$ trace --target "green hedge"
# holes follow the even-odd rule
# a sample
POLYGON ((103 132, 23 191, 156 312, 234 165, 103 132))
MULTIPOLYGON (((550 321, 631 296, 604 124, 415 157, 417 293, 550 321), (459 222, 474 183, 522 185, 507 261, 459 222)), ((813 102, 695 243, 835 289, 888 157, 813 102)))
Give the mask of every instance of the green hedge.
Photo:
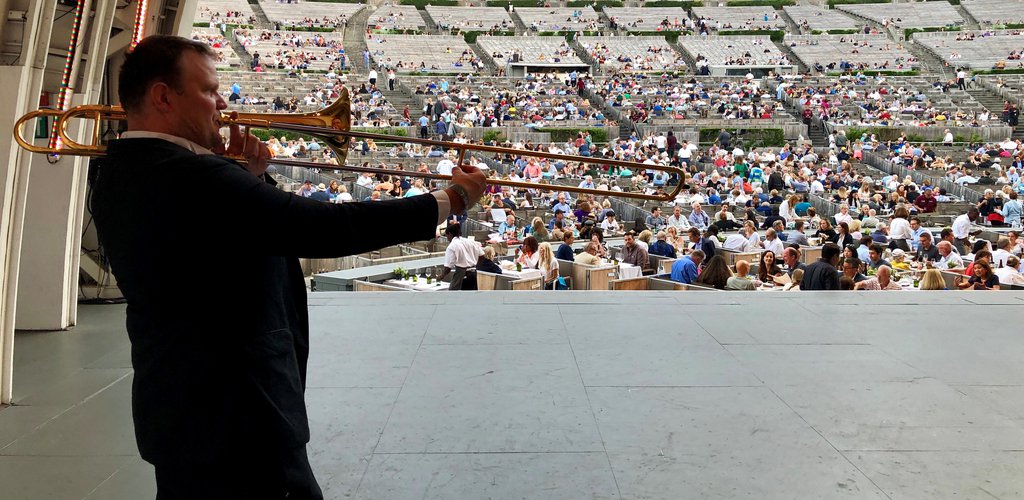
POLYGON ((308 141, 314 138, 310 135, 276 129, 258 129, 254 128, 249 131, 262 141, 267 141, 270 137, 278 138, 283 137, 287 140, 292 140, 303 139, 308 141))
POLYGON ((1024 24, 1020 23, 1006 23, 1004 24, 998 24, 993 26, 993 29, 1024 29, 1024 24))
POLYGON ((972 70, 972 73, 978 75, 987 75, 1010 74, 1024 74, 1024 68, 1010 68, 1002 70, 993 69, 979 70, 972 70))
POLYGON ((488 144, 501 143, 506 141, 506 138, 503 133, 499 130, 488 130, 483 133, 482 138, 483 142, 488 144))
MULTIPOLYGON (((471 44, 475 43, 478 37, 482 35, 486 35, 490 32, 472 31, 467 31, 462 33, 464 39, 467 44, 471 44)), ((515 36, 515 31, 494 31, 492 36, 515 36)))
MULTIPOLYGON (((844 127, 840 126, 839 129, 845 129, 847 137, 851 140, 855 141, 865 134, 868 136, 875 135, 880 142, 898 140, 904 130, 903 128, 879 127, 844 127)), ((916 134, 907 134, 907 139, 912 142, 927 142, 924 137, 916 134)))
POLYGON ((371 32, 375 34, 385 34, 408 35, 416 35, 425 34, 425 32, 423 31, 412 29, 371 29, 371 32))
POLYGON ((487 0, 486 5, 489 7, 502 7, 507 9, 509 5, 513 5, 515 7, 532 7, 543 6, 543 3, 536 0, 487 0))
POLYGON ((564 142, 575 138, 579 132, 585 131, 590 133, 592 142, 597 143, 608 143, 608 132, 606 128, 598 127, 576 128, 566 128, 538 127, 532 129, 536 132, 549 133, 552 142, 564 142))
POLYGON ((458 0, 401 0, 401 5, 410 5, 414 6, 419 10, 425 10, 426 5, 441 6, 458 6, 458 0))
POLYGON ((784 6, 789 6, 796 5, 796 0, 728 0, 726 3, 727 6, 733 6, 737 7, 742 6, 770 6, 774 8, 780 8, 784 6))
POLYGON ((768 36, 771 41, 780 43, 784 41, 785 31, 783 30, 724 30, 719 32, 716 34, 725 36, 740 35, 747 35, 768 36))
MULTIPOLYGON (((759 128, 757 129, 743 129, 742 135, 738 134, 738 129, 726 129, 733 137, 734 142, 744 144, 747 148, 762 147, 783 147, 786 143, 783 129, 779 128, 759 128)), ((716 141, 721 130, 720 128, 701 128, 699 135, 699 142, 702 144, 710 144, 716 141)))
POLYGON ((824 34, 837 35, 853 34, 857 34, 861 33, 861 30, 854 28, 850 29, 842 29, 820 30, 811 30, 811 35, 820 35, 824 34))
POLYGON ((644 3, 642 7, 676 7, 689 8, 704 6, 704 1, 682 0, 652 0, 644 3))
MULTIPOLYGON (((355 132, 372 133, 404 137, 408 137, 408 131, 406 128, 390 127, 354 127, 350 129, 355 132)), ((357 138, 352 140, 358 140, 357 138)))
MULTIPOLYGON (((362 3, 363 0, 305 0, 312 2, 333 3, 362 3)), ((254 3, 250 0, 250 3, 254 3)))
POLYGON ((910 40, 912 34, 920 32, 936 32, 959 31, 962 29, 958 26, 944 26, 940 27, 911 28, 904 29, 904 40, 910 40))
MULTIPOLYGON (((570 30, 568 31, 545 31, 536 33, 539 36, 561 36, 565 37, 570 40, 572 39, 576 32, 570 30)), ((598 31, 583 31, 578 33, 582 36, 600 36, 602 32, 598 31)))
POLYGON ((854 4, 868 4, 887 3, 891 3, 891 0, 829 0, 828 3, 829 8, 834 8, 835 5, 854 4))
POLYGON ((624 7, 624 2, 617 0, 598 0, 594 1, 578 0, 571 0, 567 2, 567 7, 584 7, 593 6, 597 11, 605 7, 624 7))

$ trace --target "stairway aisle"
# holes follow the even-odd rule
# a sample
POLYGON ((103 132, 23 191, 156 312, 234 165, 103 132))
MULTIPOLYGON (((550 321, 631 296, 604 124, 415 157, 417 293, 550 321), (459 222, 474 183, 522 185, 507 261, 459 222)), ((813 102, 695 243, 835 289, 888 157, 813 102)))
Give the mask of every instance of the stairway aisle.
MULTIPOLYGON (((368 5, 355 14, 349 21, 345 30, 343 40, 343 45, 351 63, 349 70, 352 75, 360 75, 368 73, 368 69, 364 63, 363 54, 367 47, 365 35, 367 21, 372 13, 376 10, 376 6, 372 4, 368 5)), ((355 82, 354 78, 349 78, 350 82, 355 82)))
POLYGON ((259 3, 254 0, 249 2, 250 7, 253 11, 257 19, 255 24, 255 28, 260 29, 273 29, 274 23, 271 22, 259 3))
MULTIPOLYGON (((1001 116, 1005 102, 1005 98, 992 92, 986 88, 976 84, 967 90, 967 93, 988 109, 990 112, 993 120, 998 120, 1002 121, 1001 116)), ((1024 141, 1024 127, 1018 126, 1013 131, 1011 138, 1015 140, 1019 139, 1024 141)))

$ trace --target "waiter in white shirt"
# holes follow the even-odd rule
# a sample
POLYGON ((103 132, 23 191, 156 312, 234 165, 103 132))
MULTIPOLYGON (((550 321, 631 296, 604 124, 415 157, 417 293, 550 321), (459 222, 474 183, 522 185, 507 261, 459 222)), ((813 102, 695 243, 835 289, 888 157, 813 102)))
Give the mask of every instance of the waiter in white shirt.
POLYGON ((971 207, 967 214, 960 215, 954 221, 952 225, 953 235, 960 254, 965 255, 971 252, 971 246, 968 238, 971 233, 972 222, 977 219, 980 212, 976 207, 971 207))
POLYGON ((443 280, 449 273, 455 271, 448 290, 461 290, 467 271, 475 266, 479 258, 483 254, 483 250, 479 243, 462 237, 460 224, 449 224, 445 230, 445 235, 450 241, 445 253, 444 271, 438 279, 443 280))

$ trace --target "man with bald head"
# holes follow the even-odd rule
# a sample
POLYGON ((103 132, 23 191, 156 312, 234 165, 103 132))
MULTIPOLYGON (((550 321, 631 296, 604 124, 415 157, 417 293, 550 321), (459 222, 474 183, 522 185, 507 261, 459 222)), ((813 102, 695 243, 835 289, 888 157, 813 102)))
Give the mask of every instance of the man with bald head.
POLYGON ((940 269, 961 268, 965 267, 962 259, 959 254, 953 251, 953 245, 950 241, 942 240, 936 245, 940 256, 940 257, 936 262, 936 267, 940 269))
POLYGON ((738 260, 735 265, 736 271, 735 275, 729 278, 726 283, 725 290, 729 290, 752 291, 757 289, 753 281, 749 276, 750 272, 750 265, 748 261, 744 260, 738 260))
POLYGON ((883 265, 879 267, 875 276, 859 282, 855 283, 854 288, 858 290, 879 291, 895 291, 902 290, 901 286, 891 279, 892 273, 890 266, 883 265))

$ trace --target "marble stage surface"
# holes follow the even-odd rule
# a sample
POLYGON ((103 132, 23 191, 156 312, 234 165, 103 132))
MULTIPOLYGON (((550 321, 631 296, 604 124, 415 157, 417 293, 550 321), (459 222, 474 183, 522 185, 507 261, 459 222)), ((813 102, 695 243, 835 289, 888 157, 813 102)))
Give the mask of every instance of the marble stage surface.
MULTIPOLYGON (((405 499, 748 498, 1024 498, 1024 292, 772 293, 612 292, 362 293, 311 294, 312 345, 307 396, 312 432, 310 456, 327 498, 405 499)), ((0 488, 4 499, 137 499, 155 496, 152 468, 137 457, 130 413, 131 369, 123 306, 81 306, 79 326, 68 332, 18 333, 15 346, 15 405, 0 409, 0 488)))

